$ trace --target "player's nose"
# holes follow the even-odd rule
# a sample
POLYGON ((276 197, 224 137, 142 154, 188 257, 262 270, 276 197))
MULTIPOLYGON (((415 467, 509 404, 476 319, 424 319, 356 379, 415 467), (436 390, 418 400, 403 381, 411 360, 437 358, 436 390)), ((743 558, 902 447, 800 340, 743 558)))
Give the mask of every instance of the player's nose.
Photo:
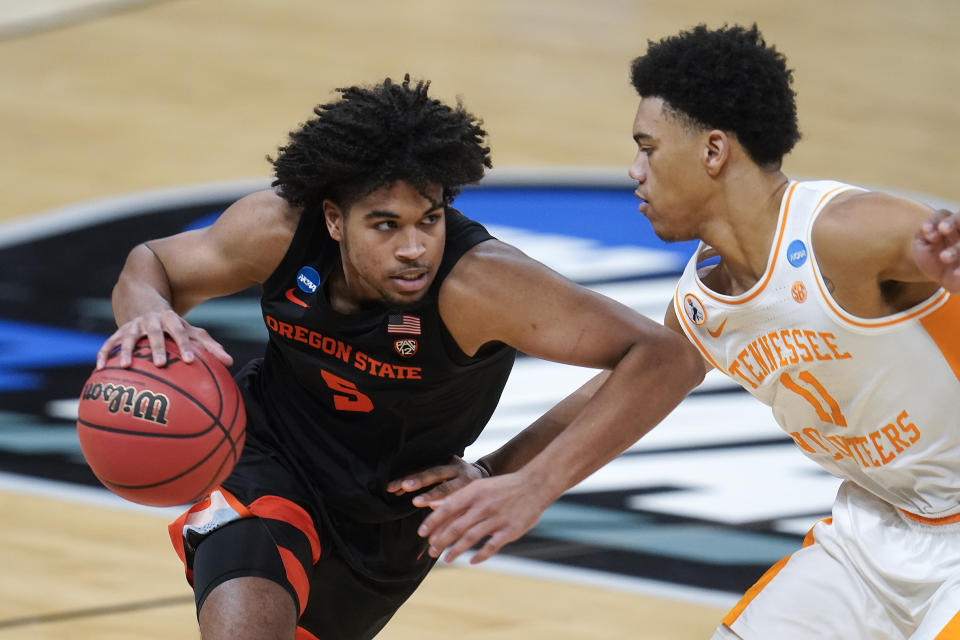
POLYGON ((639 183, 643 183, 646 178, 647 171, 645 154, 638 152, 628 170, 628 176, 639 183))
POLYGON ((398 243, 395 250, 395 256, 399 259, 405 261, 415 260, 422 256, 426 251, 426 246, 421 235, 418 231, 411 229, 406 233, 398 234, 398 243))

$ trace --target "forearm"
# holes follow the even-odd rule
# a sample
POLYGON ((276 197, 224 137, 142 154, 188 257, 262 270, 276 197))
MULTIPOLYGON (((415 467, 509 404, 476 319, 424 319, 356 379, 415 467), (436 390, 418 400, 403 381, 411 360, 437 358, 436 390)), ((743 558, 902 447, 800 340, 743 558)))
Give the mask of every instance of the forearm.
POLYGON ((519 470, 539 453, 570 424, 583 409, 610 374, 608 370, 596 376, 565 398, 551 409, 497 450, 481 458, 478 462, 494 476, 519 470))
POLYGON ((612 373, 566 427, 557 433, 547 445, 519 470, 531 484, 543 492, 544 499, 552 501, 621 453, 655 426, 702 380, 704 369, 702 361, 694 349, 681 337, 679 341, 668 341, 646 346, 635 345, 620 362, 612 373))
POLYGON ((134 248, 129 255, 112 293, 112 306, 118 327, 140 315, 150 312, 160 312, 172 309, 172 293, 163 265, 145 243, 134 248))

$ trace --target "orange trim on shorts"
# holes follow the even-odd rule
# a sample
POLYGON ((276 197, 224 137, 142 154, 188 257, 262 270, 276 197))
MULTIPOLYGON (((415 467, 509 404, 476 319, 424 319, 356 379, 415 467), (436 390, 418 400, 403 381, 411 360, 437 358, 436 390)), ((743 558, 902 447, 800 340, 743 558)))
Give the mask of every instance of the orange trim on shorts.
POLYGON ((950 296, 946 302, 940 308, 921 319, 920 322, 938 347, 957 378, 960 381, 960 333, 958 329, 960 325, 960 296, 950 296))
POLYGON ((302 617, 308 601, 310 588, 309 580, 303 567, 292 551, 286 548, 277 546, 283 564, 287 579, 293 587, 297 595, 299 603, 299 613, 302 617))
MULTIPOLYGON (((731 305, 739 305, 750 301, 762 292, 771 279, 778 257, 787 225, 787 218, 793 193, 799 182, 794 182, 788 189, 782 217, 778 222, 779 226, 774 248, 770 256, 770 263, 767 267, 766 274, 759 287, 751 294, 743 298, 732 300, 718 296, 700 282, 699 278, 695 278, 695 282, 704 294, 717 301, 731 305)), ((826 198, 832 190, 822 197, 826 198)))
POLYGON ((690 326, 679 302, 680 289, 678 285, 674 298, 674 310, 679 320, 683 323, 687 336, 690 338, 713 367, 724 373, 728 373, 725 369, 719 366, 706 349, 697 337, 695 332, 690 326))
MULTIPOLYGON (((766 571, 756 583, 747 591, 743 597, 723 619, 722 622, 729 627, 733 625, 736 620, 750 603, 773 579, 783 568, 787 563, 793 554, 781 559, 766 571)), ((806 535, 801 548, 806 548, 814 543, 813 529, 815 528, 816 523, 806 535)), ((818 522, 817 524, 824 523, 828 526, 832 524, 832 518, 827 518, 818 522)))
POLYGON ((294 640, 320 640, 316 636, 307 631, 301 627, 297 626, 294 640))
MULTIPOLYGON (((190 515, 205 510, 211 506, 211 497, 208 495, 188 509, 168 526, 168 533, 175 551, 182 562, 187 566, 183 537, 183 530, 190 515)), ((232 509, 242 517, 249 517, 251 512, 237 498, 224 488, 219 487, 213 491, 220 494, 232 509)), ((192 571, 187 568, 187 578, 192 584, 192 571)))
POLYGON ((947 624, 933 640, 955 640, 960 637, 960 612, 958 612, 947 624))
POLYGON ((279 520, 287 523, 297 528, 308 538, 311 548, 313 564, 319 560, 321 553, 321 547, 319 537, 315 529, 313 520, 303 508, 291 501, 277 496, 268 495, 260 498, 251 503, 248 508, 250 513, 254 516, 279 520))
POLYGON ((900 508, 898 508, 903 515, 909 519, 924 524, 938 526, 943 525, 954 524, 960 522, 960 513, 948 516, 937 518, 932 518, 918 515, 900 508))

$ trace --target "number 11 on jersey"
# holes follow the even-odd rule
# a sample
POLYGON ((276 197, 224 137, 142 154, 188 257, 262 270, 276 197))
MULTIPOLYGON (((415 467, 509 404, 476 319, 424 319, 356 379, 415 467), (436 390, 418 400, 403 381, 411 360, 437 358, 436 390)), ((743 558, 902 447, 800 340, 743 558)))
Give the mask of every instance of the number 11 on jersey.
POLYGON ((847 427, 847 422, 835 398, 829 394, 817 378, 810 371, 803 370, 798 375, 799 379, 819 395, 819 400, 811 390, 799 384, 787 373, 781 374, 780 381, 786 388, 802 397, 814 407, 821 421, 843 427, 847 427), (830 414, 825 410, 824 403, 830 408, 830 414))

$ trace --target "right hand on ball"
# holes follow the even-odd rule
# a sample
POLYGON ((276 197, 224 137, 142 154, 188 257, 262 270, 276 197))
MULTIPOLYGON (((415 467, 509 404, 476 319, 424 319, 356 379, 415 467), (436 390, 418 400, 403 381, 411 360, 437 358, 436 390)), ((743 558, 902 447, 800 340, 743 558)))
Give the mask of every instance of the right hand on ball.
POLYGON ((166 362, 166 351, 164 345, 164 334, 169 335, 177 345, 184 362, 191 363, 195 358, 193 345, 199 345, 228 367, 233 363, 233 359, 225 350, 222 345, 213 339, 206 330, 191 325, 172 310, 157 312, 148 312, 133 319, 120 326, 117 331, 106 340, 97 353, 96 368, 102 369, 111 353, 119 346, 120 366, 129 367, 132 362, 132 352, 138 341, 145 336, 148 338, 153 355, 153 361, 156 366, 164 366, 166 362))

